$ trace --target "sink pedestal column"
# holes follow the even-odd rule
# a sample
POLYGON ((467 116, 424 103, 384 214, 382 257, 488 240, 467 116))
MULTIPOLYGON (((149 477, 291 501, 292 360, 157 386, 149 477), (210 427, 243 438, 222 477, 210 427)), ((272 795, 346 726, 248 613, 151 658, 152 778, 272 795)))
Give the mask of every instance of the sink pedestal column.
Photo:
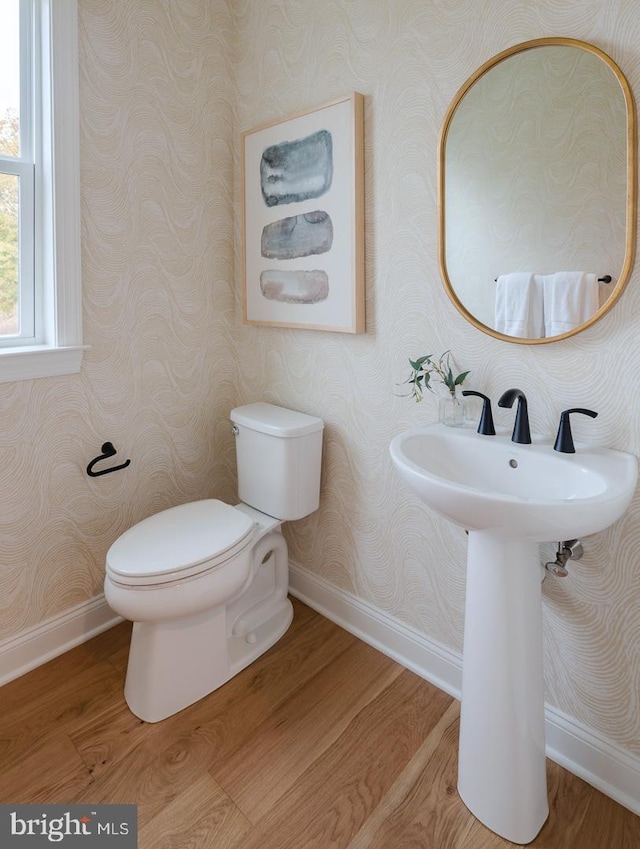
POLYGON ((515 843, 526 844, 534 839, 548 816, 545 755, 541 588, 538 543, 510 539, 487 532, 469 532, 459 757, 458 789, 463 802, 477 818, 495 833, 515 843))

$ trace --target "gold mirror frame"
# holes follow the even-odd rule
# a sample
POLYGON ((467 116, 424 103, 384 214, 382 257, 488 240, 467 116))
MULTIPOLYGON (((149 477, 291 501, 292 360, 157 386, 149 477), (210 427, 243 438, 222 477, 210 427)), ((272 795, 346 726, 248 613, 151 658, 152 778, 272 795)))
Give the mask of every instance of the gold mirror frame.
POLYGON ((499 53, 479 67, 477 71, 469 77, 454 97, 445 115, 439 139, 438 166, 438 262, 445 289, 452 302, 465 319, 481 331, 501 340, 518 344, 537 345, 561 340, 581 332, 596 322, 611 309, 620 297, 630 277, 635 259, 636 242, 637 188, 637 129, 635 104, 629 83, 620 68, 608 55, 593 45, 579 40, 561 37, 547 37, 521 43, 499 53), (473 85, 491 69, 514 54, 549 45, 576 47, 591 53, 600 58, 615 74, 625 100, 627 121, 626 126, 627 172, 625 254, 621 272, 618 280, 606 301, 587 321, 570 331, 561 335, 533 339, 508 336, 480 322, 464 305, 457 296, 448 274, 446 256, 445 197, 446 174, 445 161, 447 139, 452 120, 463 98, 473 85))

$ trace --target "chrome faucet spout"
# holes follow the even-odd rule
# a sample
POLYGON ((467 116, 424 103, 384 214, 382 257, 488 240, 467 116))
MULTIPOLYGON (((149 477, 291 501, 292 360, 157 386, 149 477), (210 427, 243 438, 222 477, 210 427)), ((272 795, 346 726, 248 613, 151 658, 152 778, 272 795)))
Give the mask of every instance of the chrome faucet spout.
POLYGON ((503 393, 498 402, 498 406, 505 408, 511 408, 516 399, 518 403, 512 437, 512 441, 521 444, 531 444, 531 439, 528 414, 528 408, 526 396, 520 389, 512 388, 503 393))

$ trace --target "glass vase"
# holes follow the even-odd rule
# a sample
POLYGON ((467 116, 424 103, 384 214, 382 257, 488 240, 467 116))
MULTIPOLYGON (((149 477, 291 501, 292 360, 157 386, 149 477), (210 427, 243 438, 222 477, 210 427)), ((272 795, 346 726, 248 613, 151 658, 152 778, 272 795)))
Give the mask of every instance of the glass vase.
POLYGON ((455 427, 464 427, 466 423, 465 418, 465 402, 463 398, 456 395, 447 394, 439 399, 439 421, 446 426, 455 427))

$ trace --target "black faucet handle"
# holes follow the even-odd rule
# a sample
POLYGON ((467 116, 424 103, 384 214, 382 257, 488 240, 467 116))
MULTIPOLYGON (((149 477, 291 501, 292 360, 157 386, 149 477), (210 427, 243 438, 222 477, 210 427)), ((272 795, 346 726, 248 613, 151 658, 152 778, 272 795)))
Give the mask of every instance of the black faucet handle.
POLYGON ((471 390, 462 390, 462 396, 475 396, 483 399, 483 407, 477 431, 480 435, 495 435, 495 428, 492 414, 491 401, 489 397, 479 392, 471 390))
POLYGON ((561 412, 560 421, 556 439, 554 446, 554 450, 563 453, 575 453, 575 449, 570 422, 570 414, 577 413, 586 415, 592 418, 597 417, 598 413, 594 411, 584 408, 572 408, 561 412))

